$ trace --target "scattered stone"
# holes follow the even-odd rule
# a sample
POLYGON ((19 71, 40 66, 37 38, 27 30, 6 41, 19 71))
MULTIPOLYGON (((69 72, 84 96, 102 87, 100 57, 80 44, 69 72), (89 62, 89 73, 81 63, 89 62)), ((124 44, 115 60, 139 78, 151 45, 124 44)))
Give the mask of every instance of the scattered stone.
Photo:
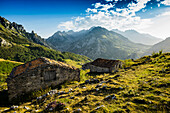
POLYGON ((82 111, 79 107, 77 110, 78 112, 82 111))
POLYGON ((86 84, 90 83, 90 80, 86 80, 85 82, 86 84))
POLYGON ((95 88, 98 88, 102 86, 102 84, 98 84, 95 88))
POLYGON ((103 84, 101 83, 106 83, 106 81, 102 81, 99 83, 103 84))
POLYGON ((24 105, 24 109, 29 110, 29 108, 25 106, 24 105))
POLYGON ((64 109, 65 105, 66 104, 56 102, 56 101, 49 103, 46 108, 46 110, 51 111, 55 110, 54 109, 58 111, 64 109))
POLYGON ((70 88, 69 91, 70 92, 74 89, 70 88))
POLYGON ((97 91, 99 91, 98 87, 96 90, 97 91))
POLYGON ((116 99, 116 97, 113 93, 112 97, 112 101, 114 99, 116 99))
POLYGON ((105 85, 100 89, 105 90, 106 90, 107 86, 105 85))
POLYGON ((104 98, 104 100, 108 100, 113 99, 111 100, 116 99, 116 97, 113 93, 112 95, 109 95, 104 98))
POLYGON ((108 80, 108 81, 105 82, 107 83, 114 82, 112 80, 108 80))
POLYGON ((49 111, 53 111, 53 108, 49 108, 49 111))
POLYGON ((120 87, 118 88, 121 90, 124 88, 120 87))
POLYGON ((98 106, 98 107, 94 109, 97 110, 102 107, 106 107, 104 105, 100 105, 102 106, 98 106))
POLYGON ((73 96, 71 97, 70 98, 70 99, 74 99, 76 97, 73 96))
POLYGON ((10 107, 10 109, 14 109, 18 108, 18 106, 14 106, 14 105, 10 107))
POLYGON ((104 100, 107 100, 111 98, 111 95, 109 95, 105 97, 104 100))
POLYGON ((57 93, 59 94, 58 95, 66 94, 65 91, 61 91, 57 93))

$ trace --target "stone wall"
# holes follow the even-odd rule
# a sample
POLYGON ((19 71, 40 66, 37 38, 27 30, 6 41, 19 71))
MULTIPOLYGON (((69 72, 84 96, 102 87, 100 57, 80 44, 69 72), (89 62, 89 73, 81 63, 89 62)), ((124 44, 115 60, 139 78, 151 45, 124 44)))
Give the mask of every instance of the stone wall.
POLYGON ((56 86, 66 81, 70 81, 74 80, 76 81, 80 81, 80 70, 78 69, 72 69, 68 67, 61 67, 57 65, 44 64, 37 67, 24 72, 24 73, 19 74, 12 78, 8 79, 7 78, 8 90, 9 96, 9 100, 12 100, 13 98, 17 98, 17 96, 19 96, 23 94, 29 93, 29 92, 49 87, 50 86, 56 86))
POLYGON ((103 72, 110 72, 109 68, 100 67, 92 65, 90 65, 89 68, 90 68, 90 72, 100 72, 98 73, 103 72))

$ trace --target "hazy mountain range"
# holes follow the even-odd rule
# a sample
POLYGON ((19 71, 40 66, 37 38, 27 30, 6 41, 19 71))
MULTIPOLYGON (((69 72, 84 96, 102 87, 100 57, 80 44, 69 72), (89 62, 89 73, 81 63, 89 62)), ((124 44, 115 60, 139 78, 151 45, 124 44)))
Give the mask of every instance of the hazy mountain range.
POLYGON ((67 51, 87 56, 90 58, 95 59, 100 57, 102 58, 115 59, 119 59, 136 58, 143 54, 145 50, 149 48, 150 46, 135 43, 131 41, 127 38, 117 33, 112 31, 108 31, 107 29, 100 27, 92 27, 92 28, 88 30, 84 30, 79 32, 70 31, 66 32, 61 32, 59 31, 57 32, 52 36, 47 39, 47 43, 51 45, 56 49, 60 50, 61 51, 67 51))
POLYGON ((146 51, 144 55, 149 55, 153 53, 154 51, 156 53, 160 51, 161 50, 164 52, 170 52, 170 37, 169 37, 164 40, 154 45, 149 49, 146 51))
POLYGON ((153 36, 149 34, 146 34, 140 33, 134 30, 127 30, 123 32, 124 31, 120 31, 116 29, 113 30, 113 31, 122 35, 126 37, 131 41, 137 43, 139 43, 147 45, 153 45, 163 40, 163 39, 158 38, 153 36))

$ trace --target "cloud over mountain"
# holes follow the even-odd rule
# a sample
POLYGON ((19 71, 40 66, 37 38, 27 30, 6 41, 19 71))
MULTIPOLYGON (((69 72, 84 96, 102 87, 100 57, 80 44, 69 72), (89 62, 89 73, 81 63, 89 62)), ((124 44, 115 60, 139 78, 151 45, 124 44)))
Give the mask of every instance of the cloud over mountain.
MULTIPOLYGON (((141 11, 145 12, 147 11, 146 7, 150 6, 147 4, 153 4, 152 2, 154 1, 150 0, 138 0, 134 1, 126 2, 127 5, 125 5, 122 7, 117 6, 124 3, 122 2, 125 2, 125 0, 104 0, 107 2, 97 2, 99 3, 92 4, 92 8, 87 8, 85 16, 78 17, 74 18, 70 21, 63 22, 57 26, 61 30, 72 30, 79 31, 83 29, 88 29, 94 26, 101 26, 106 28, 110 30, 113 29, 125 30, 132 29, 138 30, 147 28, 154 23, 152 23, 152 18, 143 18, 140 16, 136 14, 141 11)), ((161 1, 158 0, 153 3, 156 4, 156 7, 161 7, 158 5, 170 5, 169 2, 169 0, 161 1)), ((153 6, 149 8, 152 9, 153 6)))

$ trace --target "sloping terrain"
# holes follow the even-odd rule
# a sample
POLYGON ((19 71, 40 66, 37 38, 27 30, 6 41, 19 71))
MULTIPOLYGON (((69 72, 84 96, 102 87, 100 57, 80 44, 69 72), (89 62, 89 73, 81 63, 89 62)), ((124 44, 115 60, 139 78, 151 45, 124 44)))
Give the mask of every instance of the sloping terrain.
POLYGON ((151 55, 154 51, 156 53, 162 50, 164 52, 170 52, 170 37, 169 37, 164 40, 154 45, 143 54, 146 55, 151 55))
POLYGON ((119 70, 119 72, 112 74, 107 73, 103 74, 91 73, 86 73, 90 71, 81 71, 81 82, 75 82, 63 84, 61 89, 56 89, 51 91, 45 95, 43 94, 46 92, 40 91, 34 92, 35 96, 37 93, 38 98, 26 103, 22 103, 18 106, 8 107, 5 106, 0 108, 1 112, 15 112, 13 111, 22 112, 67 112, 89 112, 94 113, 98 112, 105 113, 116 112, 114 113, 121 112, 138 112, 136 113, 142 112, 146 113, 147 112, 166 112, 170 111, 170 97, 169 99, 170 91, 170 53, 166 53, 162 54, 161 52, 151 55, 153 56, 146 56, 136 60, 127 60, 123 61, 124 63, 123 68, 119 70))
POLYGON ((47 38, 47 42, 54 46, 56 49, 60 49, 62 51, 67 51, 72 52, 78 54, 84 55, 92 59, 100 58, 115 59, 122 59, 133 58, 137 58, 142 54, 143 54, 145 50, 149 48, 149 46, 134 43, 130 41, 125 37, 119 34, 112 31, 108 31, 107 29, 100 27, 94 27, 89 30, 81 32, 82 33, 77 33, 71 32, 73 33, 67 32, 58 32, 48 39, 47 38), (78 34, 74 36, 73 34, 78 34))
POLYGON ((7 89, 7 85, 5 81, 6 81, 7 76, 9 75, 13 68, 23 63, 19 62, 13 61, 8 60, 0 59, 0 91, 5 90, 3 89, 7 89))
POLYGON ((126 37, 131 41, 137 43, 139 43, 147 45, 153 45, 161 41, 162 41, 162 39, 152 36, 152 35, 140 33, 134 30, 127 30, 123 32, 116 29, 113 30, 113 31, 122 35, 126 37))
POLYGON ((90 59, 84 56, 78 55, 72 53, 66 52, 63 53, 57 50, 51 49, 45 42, 42 38, 32 31, 32 33, 27 33, 23 26, 15 23, 14 22, 12 23, 4 18, 2 17, 0 17, 0 58, 22 62, 26 62, 34 59, 40 57, 46 57, 52 59, 63 61, 65 61, 62 59, 71 59, 77 61, 79 61, 88 62, 90 59))

